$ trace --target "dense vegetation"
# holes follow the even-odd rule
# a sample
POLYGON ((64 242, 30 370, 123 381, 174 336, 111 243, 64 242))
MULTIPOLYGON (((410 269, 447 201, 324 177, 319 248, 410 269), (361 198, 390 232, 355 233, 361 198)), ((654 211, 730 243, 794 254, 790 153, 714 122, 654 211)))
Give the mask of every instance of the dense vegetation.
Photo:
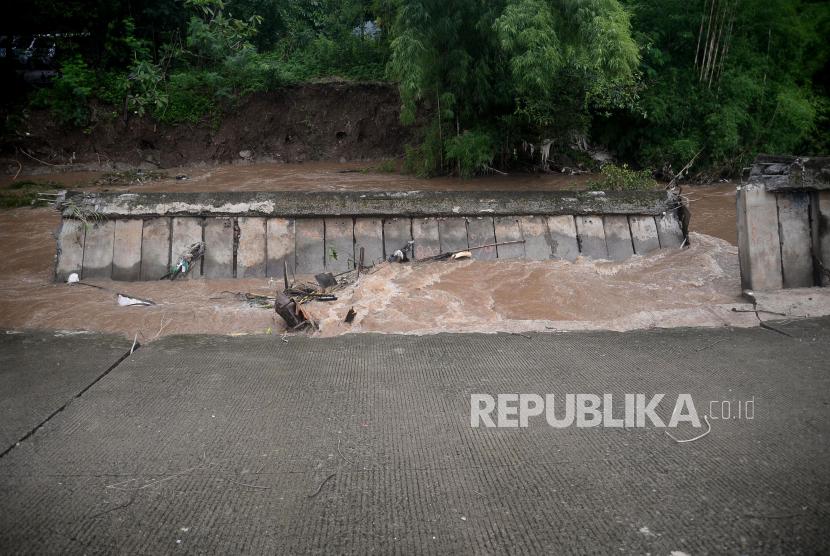
POLYGON ((737 172, 757 153, 830 154, 830 2, 811 0, 441 0, 78 0, 71 2, 33 0, 21 26, 32 34, 48 35, 57 48, 52 62, 61 72, 54 85, 29 94, 28 103, 50 109, 63 123, 90 129, 104 118, 151 115, 165 123, 194 122, 210 114, 215 122, 244 94, 327 77, 359 81, 397 81, 401 91, 404 123, 422 123, 419 143, 409 146, 406 169, 423 175, 449 172, 461 175, 517 164, 539 164, 539 157, 566 153, 577 161, 589 159, 573 148, 591 142, 606 145, 622 158, 669 176, 695 157, 692 173, 708 179, 737 172), (118 106, 115 113, 100 114, 100 105, 118 106))

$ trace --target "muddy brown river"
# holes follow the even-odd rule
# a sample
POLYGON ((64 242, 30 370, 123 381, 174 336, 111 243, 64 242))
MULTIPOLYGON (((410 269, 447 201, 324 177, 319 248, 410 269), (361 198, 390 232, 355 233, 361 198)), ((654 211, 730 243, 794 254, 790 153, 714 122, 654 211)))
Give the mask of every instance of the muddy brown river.
MULTIPOLYGON (((574 263, 557 260, 444 261, 421 266, 387 265, 340 292, 338 301, 310 303, 309 308, 321 323, 320 337, 353 332, 409 333, 462 332, 607 329, 624 330, 648 327, 750 325, 753 318, 730 312, 731 307, 741 304, 735 228, 735 184, 684 189, 692 213, 690 249, 660 251, 618 263, 581 258, 574 263), (351 306, 359 314, 352 325, 341 322, 351 306)), ((0 211, 0 327, 19 328, 37 327, 118 332, 144 343, 171 333, 281 334, 285 323, 270 310, 255 308, 226 292, 273 293, 280 283, 265 280, 198 280, 131 283, 89 282, 112 291, 76 285, 54 284, 55 229, 59 223, 58 213, 48 208, 0 211), (156 306, 119 307, 116 293, 152 300, 156 306)), ((167 175, 187 175, 187 180, 163 179, 125 186, 89 185, 102 178, 100 173, 39 174, 28 179, 50 180, 85 190, 152 191, 335 191, 469 189, 509 190, 583 188, 588 177, 553 174, 524 174, 468 179, 418 179, 394 173, 359 172, 369 165, 364 163, 256 164, 166 170, 167 175)), ((0 188, 11 180, 0 180, 0 188)))

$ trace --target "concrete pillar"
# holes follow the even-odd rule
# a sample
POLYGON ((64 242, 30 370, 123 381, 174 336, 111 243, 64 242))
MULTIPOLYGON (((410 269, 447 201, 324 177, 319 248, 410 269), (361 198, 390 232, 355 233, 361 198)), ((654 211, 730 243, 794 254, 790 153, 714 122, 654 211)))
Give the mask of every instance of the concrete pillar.
MULTIPOLYGON (((812 216, 811 220, 812 224, 813 252, 821 261, 828 270, 830 270, 830 191, 821 191, 813 193, 812 206, 812 216)), ((818 277, 817 283, 825 287, 830 286, 830 277, 821 269, 821 265, 816 264, 818 277)))
POLYGON ((262 217, 238 217, 238 225, 240 230, 237 251, 237 257, 236 274, 237 278, 266 278, 266 219, 262 217))
POLYGON ((551 247, 547 240, 549 233, 547 221, 547 217, 528 216, 524 216, 519 219, 520 228, 524 242, 525 258, 535 260, 548 260, 551 256, 552 252, 551 247))
POLYGON ((661 248, 680 248, 684 240, 683 234, 675 210, 671 210, 662 215, 655 218, 661 248))
POLYGON ((488 245, 496 243, 495 237, 494 220, 491 216, 484 217, 467 217, 467 241, 471 252, 474 258, 478 260, 492 260, 497 258, 496 246, 475 249, 474 247, 488 245))
POLYGON ((384 220, 383 225, 384 251, 384 256, 387 257, 391 255, 397 250, 402 248, 408 241, 412 240, 412 220, 408 218, 401 217, 397 218, 391 218, 384 220))
POLYGON ((83 270, 81 274, 81 280, 110 280, 112 275, 113 249, 116 221, 106 220, 102 222, 91 223, 89 231, 87 230, 84 249, 83 270))
POLYGON ((355 261, 359 261, 361 247, 364 248, 364 266, 369 266, 376 262, 381 262, 384 256, 383 233, 383 224, 381 218, 356 218, 354 225, 354 247, 355 261))
POLYGON ((437 218, 414 218, 412 221, 412 234, 414 241, 414 251, 416 259, 434 256, 441 253, 440 246, 439 226, 437 218))
POLYGON ((295 243, 296 263, 295 268, 297 274, 318 274, 325 270, 326 249, 325 244, 325 229, 323 219, 315 219, 304 218, 295 220, 295 243))
POLYGON ((233 218, 227 217, 210 217, 205 219, 204 226, 204 235, 205 249, 203 271, 205 278, 233 278, 233 264, 234 230, 233 218))
MULTIPOLYGON (((497 243, 512 241, 522 241, 522 236, 519 224, 519 217, 513 216, 499 217, 494 218, 495 238, 497 243)), ((520 259, 525 258, 524 244, 520 243, 503 245, 496 248, 498 258, 502 259, 520 259)))
POLYGON ((115 221, 115 228, 112 269, 112 279, 120 281, 138 281, 140 276, 143 220, 137 219, 120 219, 115 221))
POLYGON ((65 282, 72 273, 78 273, 79 277, 82 271, 86 230, 84 224, 77 220, 63 219, 58 231, 58 258, 55 275, 55 281, 65 282))
MULTIPOLYGON (((184 253, 189 252, 191 246, 196 243, 202 241, 203 233, 203 219, 200 217, 174 217, 172 223, 172 229, 171 265, 177 265, 181 257, 184 253)), ((203 260, 198 260, 190 269, 185 278, 188 279, 196 279, 201 277, 201 271, 203 260)))
POLYGON ((778 213, 775 193, 765 191, 762 187, 749 185, 739 188, 736 199, 737 226, 742 289, 765 290, 782 288, 781 253, 779 237, 778 213))
POLYGON ((656 223, 654 217, 650 216, 628 216, 635 255, 644 255, 660 249, 660 245, 656 223))
POLYGON ((631 232, 629 228, 628 217, 625 215, 608 215, 603 218, 604 230, 609 259, 613 261, 623 261, 633 256, 634 251, 631 232))
POLYGON ((548 242, 551 248, 552 253, 552 257, 557 258, 564 259, 572 262, 576 260, 580 254, 575 221, 574 217, 570 215, 561 215, 563 216, 547 217, 547 224, 549 231, 549 238, 548 242))
POLYGON ((602 217, 598 216, 576 216, 576 226, 579 240, 581 255, 595 259, 609 259, 602 217))
POLYGON ((326 271, 336 274, 355 268, 349 260, 354 258, 354 237, 353 222, 352 218, 325 218, 325 259, 326 271), (332 245, 336 251, 337 258, 333 258, 332 245))
POLYGON ((168 273, 170 264, 171 236, 171 218, 165 217, 145 220, 143 225, 142 236, 142 248, 141 281, 157 280, 168 273))
POLYGON ((440 247, 441 253, 446 253, 468 249, 466 219, 462 217, 451 217, 438 220, 440 247))
POLYGON ((777 196, 779 233, 781 249, 782 275, 783 288, 813 287, 814 283, 811 235, 809 215, 810 196, 809 192, 779 192, 777 196))
POLYGON ((295 220, 283 218, 268 218, 266 224, 266 242, 267 246, 266 277, 282 277, 284 274, 285 262, 287 265, 289 275, 295 274, 295 220))

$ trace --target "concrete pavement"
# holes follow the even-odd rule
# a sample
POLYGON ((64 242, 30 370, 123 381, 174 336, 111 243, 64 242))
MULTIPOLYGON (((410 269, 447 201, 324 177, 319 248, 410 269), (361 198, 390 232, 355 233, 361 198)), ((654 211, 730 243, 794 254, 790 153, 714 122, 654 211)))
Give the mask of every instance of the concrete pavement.
POLYGON ((830 371, 830 318, 775 322, 773 328, 658 330, 622 333, 446 334, 426 336, 349 335, 328 339, 270 336, 170 336, 127 354, 132 343, 97 334, 112 354, 87 345, 60 374, 46 372, 67 346, 55 331, 0 331, 0 379, 25 367, 27 380, 1 381, 0 409, 11 399, 39 400, 39 392, 61 390, 62 396, 37 415, 17 401, 0 425, 5 450, 35 426, 43 425, 0 458, 0 554, 654 554, 818 554, 830 552, 830 371), (693 442, 677 443, 665 433, 687 440, 707 431, 682 422, 675 430, 655 427, 550 427, 542 415, 530 418, 528 428, 470 428, 471 394, 517 394, 554 394, 558 404, 568 394, 613 394, 614 417, 623 415, 625 394, 666 395, 655 412, 667 423, 679 394, 689 393, 699 414, 711 417, 711 433, 693 442), (40 339, 36 354, 24 346, 40 339))

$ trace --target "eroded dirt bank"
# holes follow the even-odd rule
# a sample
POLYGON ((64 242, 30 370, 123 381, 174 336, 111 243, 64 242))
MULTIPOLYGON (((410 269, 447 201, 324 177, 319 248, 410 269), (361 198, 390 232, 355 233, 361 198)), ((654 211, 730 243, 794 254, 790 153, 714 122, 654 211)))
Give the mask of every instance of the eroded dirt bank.
POLYGON ((400 99, 396 87, 390 84, 319 83, 293 86, 274 92, 253 94, 226 108, 224 117, 217 122, 210 116, 194 124, 158 124, 153 118, 130 115, 124 123, 120 107, 94 106, 97 122, 91 131, 58 126, 47 111, 27 111, 23 122, 9 140, 0 144, 0 157, 5 159, 0 166, 4 174, 14 175, 19 166, 7 159, 15 158, 25 166, 22 174, 67 171, 137 168, 151 169, 247 162, 301 162, 313 160, 375 160, 395 157, 403 152, 403 145, 410 140, 414 127, 402 127, 399 120, 400 99), (42 163, 18 152, 22 148, 42 163))

